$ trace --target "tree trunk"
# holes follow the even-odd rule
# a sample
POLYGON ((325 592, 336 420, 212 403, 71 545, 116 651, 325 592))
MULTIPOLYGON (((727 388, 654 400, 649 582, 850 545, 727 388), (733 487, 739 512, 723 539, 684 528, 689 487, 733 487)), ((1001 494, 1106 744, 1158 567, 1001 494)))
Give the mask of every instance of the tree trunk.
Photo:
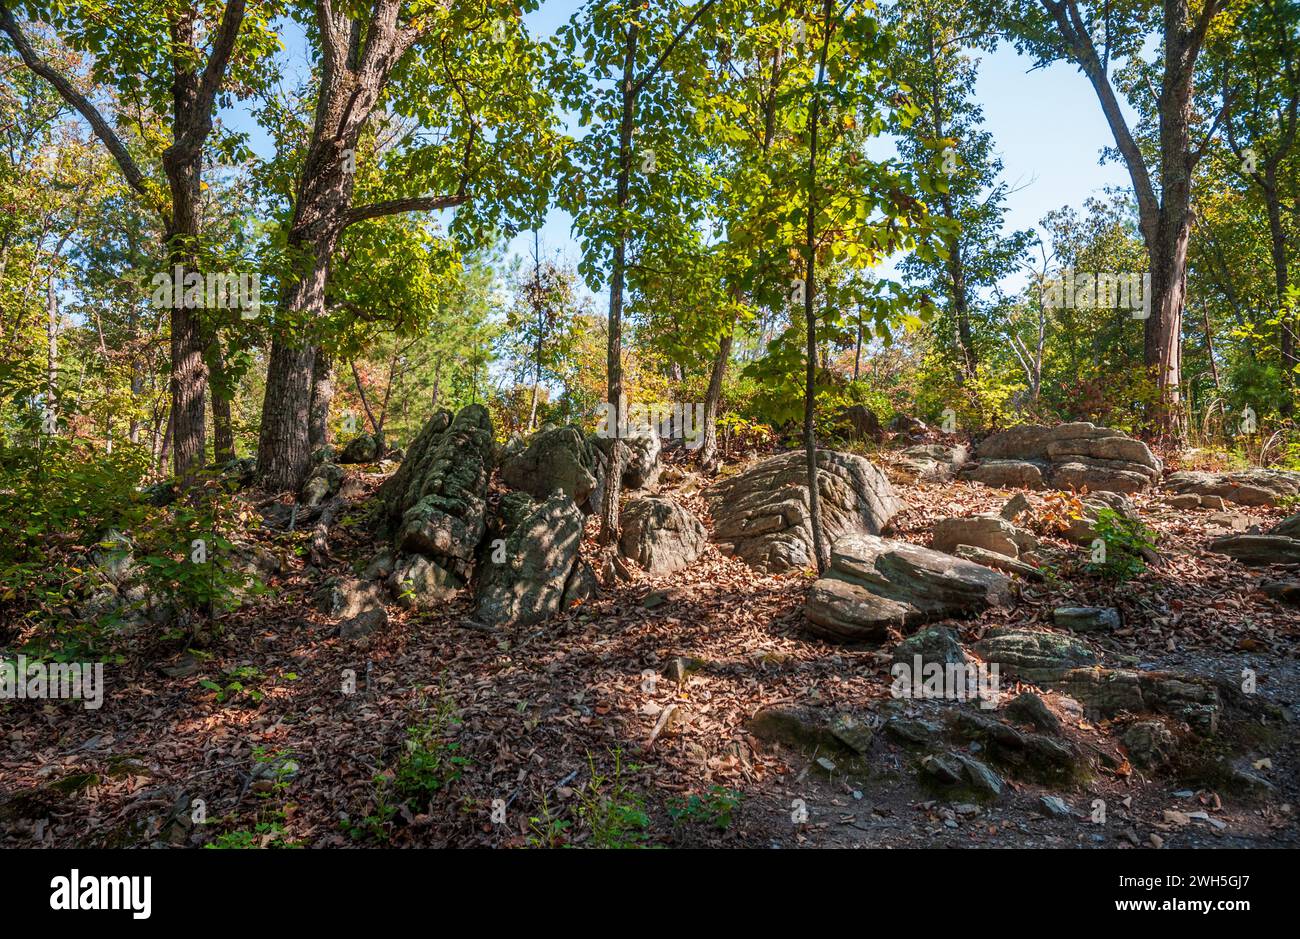
POLYGON ((734 336, 734 323, 720 338, 718 351, 715 355, 710 374, 710 379, 704 402, 704 421, 702 441, 697 458, 697 465, 706 468, 713 466, 718 457, 717 432, 717 414, 722 386, 731 353, 734 336))
POLYGON ((806 240, 805 312, 807 335, 805 401, 803 430, 807 464, 809 496, 809 519, 812 532, 814 559, 818 573, 824 573, 830 560, 821 517, 814 416, 817 341, 814 299, 816 267, 816 212, 818 127, 821 105, 821 85, 825 78, 826 63, 833 24, 833 0, 825 0, 825 33, 815 87, 808 117, 809 139, 806 240))
POLYGON ((1144 326, 1144 363, 1153 373, 1159 394, 1149 413, 1156 432, 1179 440, 1184 432, 1180 395, 1181 377, 1181 325, 1185 298, 1187 245, 1190 228, 1191 176, 1202 153, 1190 144, 1196 62, 1207 32, 1222 5, 1220 0, 1205 0, 1194 18, 1187 0, 1163 0, 1163 71, 1158 100, 1160 192, 1157 196, 1144 156, 1127 123, 1107 73, 1107 65, 1099 57, 1085 26, 1072 3, 1045 4, 1067 45, 1092 84, 1133 183, 1151 274, 1151 313, 1144 326))
MULTIPOLYGON (((1300 362, 1297 352, 1295 325, 1287 311, 1287 295, 1289 279, 1286 236, 1282 223, 1280 201, 1278 197, 1275 162, 1271 161, 1266 167, 1263 187, 1269 223, 1272 259, 1279 316, 1279 329, 1280 361, 1287 390, 1295 389, 1297 381, 1296 367, 1300 362)), ((1294 400, 1288 393, 1281 402, 1281 413, 1288 418, 1294 411, 1294 400)))
POLYGON ((57 397, 58 339, 59 311, 54 276, 52 272, 47 282, 47 375, 45 408, 46 414, 42 416, 42 422, 48 426, 50 417, 57 417, 57 397))
POLYGON ((227 386, 227 377, 225 373, 224 354, 220 344, 219 336, 214 335, 212 342, 210 359, 212 363, 211 411, 213 424, 214 448, 214 460, 218 463, 223 463, 236 458, 231 411, 231 390, 227 386))
MULTIPOLYGON (((607 402, 612 411, 614 434, 622 427, 623 379, 621 360, 621 323, 628 233, 625 218, 630 182, 632 136, 634 127, 635 99, 634 73, 639 31, 638 25, 634 22, 628 26, 622 77, 622 110, 619 139, 619 171, 616 200, 619 226, 615 243, 611 276, 607 347, 607 402)), ((609 450, 609 468, 603 493, 599 544, 612 545, 618 534, 621 481, 619 469, 620 446, 612 446, 609 450)))
POLYGON ((313 381, 310 406, 309 429, 309 447, 312 452, 331 443, 331 437, 328 420, 334 392, 334 371, 332 358, 317 346, 313 361, 313 381))
POLYGON ((853 382, 859 381, 863 333, 863 324, 861 318, 861 309, 859 311, 856 334, 853 374, 853 382))

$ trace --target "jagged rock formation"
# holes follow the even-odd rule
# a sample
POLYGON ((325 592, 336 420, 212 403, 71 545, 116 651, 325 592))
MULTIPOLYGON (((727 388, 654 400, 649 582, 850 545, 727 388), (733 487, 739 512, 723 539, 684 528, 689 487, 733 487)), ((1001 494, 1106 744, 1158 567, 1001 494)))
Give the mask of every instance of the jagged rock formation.
POLYGON ((485 407, 470 404, 453 418, 445 410, 432 417, 408 449, 407 458, 377 493, 390 525, 396 530, 395 543, 402 556, 396 561, 393 579, 402 594, 414 593, 417 598, 435 599, 457 589, 471 574, 474 558, 486 530, 486 502, 493 450, 491 421, 485 407), (419 555, 427 564, 411 559, 419 555))
POLYGON ((989 485, 1039 488, 1048 485, 1061 489, 1082 489, 1128 493, 1143 491, 1158 481, 1163 467, 1145 444, 1118 431, 1081 421, 1054 426, 1021 425, 992 435, 976 447, 977 463, 962 470, 963 477, 989 485))
POLYGON ((490 625, 534 623, 553 615, 564 608, 567 590, 570 602, 577 597, 578 590, 570 591, 571 579, 580 574, 579 549, 586 519, 567 493, 558 489, 542 502, 520 492, 508 493, 501 501, 499 517, 480 557, 477 596, 477 618, 490 625))
MULTIPOLYGON (((772 573, 805 568, 813 564, 812 537, 809 519, 806 457, 802 449, 765 459, 743 472, 718 482, 706 494, 714 524, 713 538, 724 553, 735 555, 757 570, 772 573)), ((832 544, 844 534, 880 534, 904 505, 881 470, 861 456, 821 449, 818 454, 820 504, 826 539, 832 544)))
POLYGON ((883 639, 889 628, 909 629, 938 619, 971 616, 990 606, 1004 604, 1010 600, 1011 582, 998 572, 942 552, 874 536, 846 536, 835 543, 829 572, 814 584, 805 611, 809 632, 834 641, 857 642, 883 639))

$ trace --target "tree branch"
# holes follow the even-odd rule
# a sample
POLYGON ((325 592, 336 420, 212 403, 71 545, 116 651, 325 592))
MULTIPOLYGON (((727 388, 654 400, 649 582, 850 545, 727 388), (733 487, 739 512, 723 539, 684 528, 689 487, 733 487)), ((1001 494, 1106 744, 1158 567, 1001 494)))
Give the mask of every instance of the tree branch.
POLYGON ((468 201, 468 196, 462 191, 452 195, 429 197, 414 197, 388 200, 355 207, 348 211, 344 221, 343 227, 365 220, 413 211, 433 211, 458 206, 468 201))
POLYGON ((6 6, 0 2, 0 28, 9 35, 21 57, 30 70, 50 83, 67 102, 80 113, 114 158, 131 188, 143 195, 148 195, 147 180, 120 139, 98 110, 72 83, 66 76, 41 58, 32 47, 27 37, 6 6))
POLYGON ((713 6, 716 0, 706 0, 697 9, 690 19, 673 38, 667 47, 654 63, 645 71, 640 79, 634 84, 631 94, 635 98, 647 82, 654 77, 677 45, 694 26, 703 14, 713 6))

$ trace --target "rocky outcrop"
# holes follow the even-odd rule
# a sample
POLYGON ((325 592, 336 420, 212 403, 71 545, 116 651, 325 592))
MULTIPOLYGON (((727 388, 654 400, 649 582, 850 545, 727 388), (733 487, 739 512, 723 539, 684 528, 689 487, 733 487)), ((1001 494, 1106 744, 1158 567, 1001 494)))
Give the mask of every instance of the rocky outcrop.
POLYGON ((433 416, 408 449, 407 458, 377 493, 395 535, 395 543, 401 555, 392 578, 415 605, 441 598, 470 578, 476 553, 486 530, 486 504, 493 449, 491 421, 485 407, 470 404, 452 419, 447 411, 433 416), (428 565, 410 559, 414 555, 424 559, 428 565))
POLYGON ((707 541, 707 532, 698 517, 676 502, 668 499, 647 497, 631 500, 624 506, 621 517, 620 550, 623 556, 637 563, 649 573, 657 575, 673 572, 689 565, 698 558, 707 541))
POLYGON ((968 461, 970 457, 968 449, 963 445, 947 446, 940 444, 923 444, 906 448, 901 451, 901 466, 923 480, 944 480, 952 478, 968 461))
POLYGON ((1097 651, 1083 641, 1057 633, 1005 628, 994 630, 973 649, 986 663, 999 665, 1001 677, 1019 679, 1049 687, 1080 702, 1088 714, 1109 717, 1126 711, 1131 713, 1158 712, 1184 720, 1198 733, 1211 734, 1216 730, 1222 702, 1217 688, 1211 679, 1175 673, 1099 667, 1097 651))
POLYGON ((586 518, 567 493, 557 489, 546 500, 538 501, 521 492, 509 493, 501 499, 500 512, 480 562, 477 593, 477 618, 488 625, 517 625, 537 622, 560 612, 565 605, 566 591, 579 568, 579 549, 586 518))
POLYGON ((889 628, 908 629, 939 619, 972 616, 991 606, 1006 604, 1010 599, 1011 583, 1005 576, 990 569, 938 551, 869 535, 843 537, 834 544, 830 569, 813 586, 805 611, 808 631, 832 641, 853 642, 881 640, 889 628))
POLYGON ((963 477, 989 485, 1040 488, 1045 484, 1062 489, 1082 489, 1128 493, 1143 491, 1159 480, 1163 466, 1145 444, 1118 431, 1082 421, 1054 426, 1021 425, 992 435, 978 445, 975 452, 980 463, 963 470, 963 477))
POLYGON ((1015 629, 996 629, 974 646, 974 650, 985 662, 998 664, 1004 674, 1021 676, 1029 681, 1048 680, 1061 677, 1071 669, 1094 664, 1098 661, 1097 653, 1085 643, 1056 633, 1015 629))
POLYGON ((591 511, 599 501, 599 489, 602 478, 601 461, 597 449, 576 424, 563 427, 544 428, 533 435, 522 449, 512 455, 505 455, 500 466, 501 479, 509 488, 528 493, 536 499, 548 499, 556 489, 563 491, 578 507, 591 511))
POLYGON ((1274 507, 1283 498, 1300 496, 1300 472, 1255 468, 1223 473, 1187 471, 1172 474, 1165 482, 1165 488, 1173 493, 1220 497, 1226 501, 1249 506, 1274 507))
MULTIPOLYGON (((724 553, 736 556, 755 569, 770 573, 806 568, 813 565, 812 537, 808 513, 807 465, 804 451, 798 450, 767 459, 714 485, 706 494, 714 524, 713 538, 724 553)), ((847 534, 880 534, 904 506, 882 471, 864 457, 822 449, 818 454, 820 506, 826 538, 830 543, 847 534)))

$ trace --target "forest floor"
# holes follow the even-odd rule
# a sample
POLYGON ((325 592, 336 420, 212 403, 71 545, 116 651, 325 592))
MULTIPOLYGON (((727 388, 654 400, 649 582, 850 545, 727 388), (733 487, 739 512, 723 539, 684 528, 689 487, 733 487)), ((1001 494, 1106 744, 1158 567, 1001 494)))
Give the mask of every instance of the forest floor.
MULTIPOLYGON (((926 714, 952 705, 891 699, 890 645, 849 649, 810 638, 800 628, 810 575, 762 576, 712 547, 692 568, 664 578, 639 577, 540 625, 493 631, 474 625, 467 598, 435 613, 410 614, 393 607, 389 624, 361 640, 343 640, 312 600, 324 576, 362 568, 378 548, 363 522, 360 499, 331 533, 335 571, 318 571, 303 562, 305 533, 264 531, 256 537, 288 560, 271 593, 221 619, 219 632, 202 647, 161 662, 131 661, 107 668, 106 706, 90 711, 76 702, 9 702, 0 731, 0 845, 448 846, 613 845, 772 847, 1187 847, 1300 846, 1296 820, 1300 757, 1292 723, 1244 755, 1276 789, 1250 799, 1165 777, 1148 778, 1124 761, 1077 788, 1050 788, 1010 780, 994 803, 951 797, 919 783, 915 755, 879 732, 860 762, 819 765, 813 754, 758 742, 745 726, 764 707, 814 707, 876 719, 887 713, 926 714), (1042 795, 1060 795, 1074 812, 1069 818, 1047 818, 1039 809, 1042 795), (402 801, 391 795, 413 773, 426 798, 402 801), (677 656, 695 661, 680 683, 659 674, 677 656), (422 727, 417 765, 412 770, 409 729, 422 727), (1105 821, 1094 821, 1096 800, 1105 801, 1105 821)), ((1253 668, 1261 697, 1291 712, 1300 702, 1300 616, 1253 590, 1261 575, 1204 549, 1214 534, 1206 513, 1175 511, 1154 494, 1134 497, 1145 523, 1160 533, 1160 562, 1120 587, 1076 574, 1082 548, 1046 542, 1047 584, 1021 586, 1017 603, 956 624, 965 646, 1000 624, 1048 628, 1056 606, 1114 605, 1124 614, 1125 628, 1093 640, 1109 665, 1168 668, 1227 679, 1253 668)), ((895 524, 896 537, 926 544, 932 519, 998 509, 1012 493, 961 482, 915 483, 891 471, 908 508, 895 524)), ((708 520, 699 477, 689 473, 671 493, 708 520)), ((1110 727, 1079 720, 1071 732, 1105 739, 1110 727)), ((1239 509, 1265 526, 1284 512, 1239 509)))

